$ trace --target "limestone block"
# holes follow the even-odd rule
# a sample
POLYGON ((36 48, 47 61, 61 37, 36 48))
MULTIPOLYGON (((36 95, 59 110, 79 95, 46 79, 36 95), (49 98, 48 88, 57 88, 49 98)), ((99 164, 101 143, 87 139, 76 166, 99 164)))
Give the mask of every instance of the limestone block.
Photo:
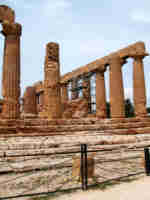
MULTIPOLYGON (((74 156, 72 162, 72 177, 75 178, 80 178, 81 181, 81 163, 80 156, 74 156)), ((93 178, 94 176, 95 163, 94 156, 92 153, 90 156, 89 154, 87 159, 88 171, 88 178, 93 178)))

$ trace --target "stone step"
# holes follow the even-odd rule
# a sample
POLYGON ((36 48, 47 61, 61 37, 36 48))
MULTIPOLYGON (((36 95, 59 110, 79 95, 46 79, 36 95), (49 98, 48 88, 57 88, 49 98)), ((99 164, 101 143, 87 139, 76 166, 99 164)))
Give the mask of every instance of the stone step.
POLYGON ((108 145, 125 144, 136 143, 146 141, 150 141, 150 134, 136 135, 96 135, 90 134, 92 135, 79 135, 77 138, 75 135, 65 136, 61 136, 45 137, 40 137, 42 136, 36 137, 20 137, 8 138, 7 140, 1 138, 0 143, 0 152, 6 152, 7 150, 11 152, 13 150, 26 150, 45 151, 45 149, 58 150, 79 147, 81 143, 86 143, 90 146, 99 146, 99 145, 103 146, 108 145))
POLYGON ((4 127, 19 126, 35 126, 39 125, 40 126, 57 125, 83 125, 98 124, 102 124, 100 125, 107 124, 125 123, 142 122, 150 122, 150 117, 145 117, 147 118, 134 118, 116 119, 106 119, 90 118, 72 119, 60 119, 56 120, 38 119, 33 119, 15 120, 1 120, 0 122, 0 126, 4 127))

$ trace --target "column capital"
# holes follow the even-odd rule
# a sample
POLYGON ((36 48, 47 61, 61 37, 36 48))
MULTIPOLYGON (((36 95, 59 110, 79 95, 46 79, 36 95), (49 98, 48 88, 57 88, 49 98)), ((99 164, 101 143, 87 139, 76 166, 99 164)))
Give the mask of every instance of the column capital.
POLYGON ((107 69, 107 66, 105 64, 102 69, 102 67, 95 70, 95 73, 99 73, 104 74, 107 69))
POLYGON ((122 58, 121 58, 118 56, 112 56, 109 60, 109 64, 119 63, 119 64, 123 65, 127 63, 126 59, 122 58))
POLYGON ((17 23, 10 23, 6 21, 5 20, 2 24, 3 30, 2 29, 2 34, 7 37, 8 36, 21 36, 22 31, 22 27, 21 24, 17 23))
POLYGON ((131 54, 130 57, 133 58, 137 60, 138 59, 142 59, 149 55, 148 53, 143 53, 141 54, 131 54))

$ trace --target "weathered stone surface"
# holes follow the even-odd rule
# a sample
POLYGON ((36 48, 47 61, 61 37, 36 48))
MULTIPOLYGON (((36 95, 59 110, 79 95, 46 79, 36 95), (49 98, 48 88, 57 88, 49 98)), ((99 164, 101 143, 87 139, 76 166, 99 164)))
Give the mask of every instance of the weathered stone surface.
MULTIPOLYGON (((75 156, 73 157, 72 170, 72 177, 76 177, 80 178, 81 181, 81 160, 80 156, 75 156)), ((90 156, 89 154, 87 158, 88 174, 88 178, 93 178, 94 176, 95 163, 94 156, 92 153, 90 156)))
POLYGON ((2 94, 4 99, 4 104, 3 108, 2 115, 5 118, 19 118, 20 114, 20 104, 19 100, 20 96, 20 43, 21 29, 21 25, 16 23, 9 24, 8 22, 4 22, 3 24, 3 28, 2 32, 5 37, 4 59, 3 66, 2 90, 2 94))
POLYGON ((66 84, 62 84, 61 87, 61 99, 62 103, 64 103, 68 101, 68 85, 66 84))
POLYGON ((87 100, 86 100, 83 98, 79 98, 71 101, 69 101, 63 104, 64 110, 63 114, 63 118, 77 118, 86 117, 88 113, 88 107, 87 100))
POLYGON ((141 116, 145 116, 147 115, 146 106, 146 94, 145 81, 144 74, 143 61, 144 55, 136 55, 138 56, 134 56, 133 69, 133 95, 135 110, 135 115, 140 117, 141 116))
POLYGON ((78 98, 78 91, 75 89, 77 89, 78 81, 77 79, 73 79, 71 83, 71 87, 72 91, 71 94, 71 99, 73 100, 77 98, 78 98))
POLYGON ((105 87, 104 72, 101 72, 97 70, 96 73, 96 117, 101 118, 106 118, 106 98, 105 87))
POLYGON ((85 110, 87 113, 87 114, 91 112, 91 88, 90 79, 86 80, 83 80, 82 84, 83 90, 83 99, 87 102, 84 107, 87 108, 87 111, 85 110))
POLYGON ((5 22, 6 21, 10 23, 14 23, 15 21, 15 14, 14 10, 9 7, 5 5, 0 5, 0 22, 5 22))
POLYGON ((61 93, 60 82, 59 55, 59 48, 58 44, 54 43, 48 43, 46 49, 45 70, 44 68, 45 75, 44 82, 44 112, 49 119, 57 118, 61 118, 62 113, 61 102, 61 93))
POLYGON ((30 115, 35 117, 37 114, 37 106, 36 95, 36 91, 34 87, 27 87, 24 94, 24 98, 22 99, 24 99, 23 104, 23 113, 24 117, 27 116, 29 117, 30 115))
POLYGON ((122 66, 124 62, 124 60, 123 60, 118 57, 115 57, 111 59, 110 64, 110 97, 110 101, 111 117, 114 118, 122 118, 125 116, 124 95, 124 91, 122 75, 122 66))

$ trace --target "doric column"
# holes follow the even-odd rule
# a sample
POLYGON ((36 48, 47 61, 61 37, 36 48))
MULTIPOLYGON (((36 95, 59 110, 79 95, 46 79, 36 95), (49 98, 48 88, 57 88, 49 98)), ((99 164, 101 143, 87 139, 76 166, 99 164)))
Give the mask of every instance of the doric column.
POLYGON ((56 43, 51 43, 48 43, 46 49, 46 56, 44 72, 44 108, 45 116, 49 118, 50 119, 56 118, 60 118, 62 113, 61 102, 61 97, 60 78, 60 74, 59 55, 59 45, 56 43))
POLYGON ((106 118, 106 99, 105 84, 104 75, 104 71, 97 70, 96 73, 96 116, 100 118, 106 118))
POLYGON ((35 87, 27 87, 25 92, 24 95, 23 112, 24 116, 26 115, 28 118, 31 114, 31 116, 35 116, 37 113, 37 107, 36 92, 35 87))
POLYGON ((125 113, 124 98, 124 90, 123 86, 122 71, 122 65, 126 62, 118 57, 113 57, 110 61, 110 94, 110 98, 111 116, 113 118, 121 118, 125 117, 125 113))
POLYGON ((146 108, 146 95, 145 82, 144 73, 143 62, 143 58, 147 55, 136 55, 138 56, 134 56, 133 67, 133 95, 135 110, 135 115, 141 117, 146 116, 147 113, 146 108))
POLYGON ((82 93, 83 91, 83 98, 87 101, 88 107, 88 111, 90 114, 91 110, 91 88, 90 79, 84 79, 86 80, 83 79, 82 85, 83 89, 82 93))
POLYGON ((61 99, 63 103, 68 101, 68 85, 69 84, 65 83, 61 85, 61 99))
POLYGON ((2 87, 2 93, 4 100, 4 104, 2 114, 3 117, 12 119, 15 118, 19 118, 20 114, 20 104, 19 100, 20 96, 20 43, 21 29, 21 25, 16 23, 8 24, 10 23, 6 22, 1 25, 3 25, 3 29, 2 33, 5 37, 4 59, 3 64, 3 68, 2 87))
POLYGON ((71 83, 71 88, 72 92, 71 93, 71 98, 72 100, 78 98, 78 91, 76 90, 78 86, 78 79, 73 79, 71 83))

